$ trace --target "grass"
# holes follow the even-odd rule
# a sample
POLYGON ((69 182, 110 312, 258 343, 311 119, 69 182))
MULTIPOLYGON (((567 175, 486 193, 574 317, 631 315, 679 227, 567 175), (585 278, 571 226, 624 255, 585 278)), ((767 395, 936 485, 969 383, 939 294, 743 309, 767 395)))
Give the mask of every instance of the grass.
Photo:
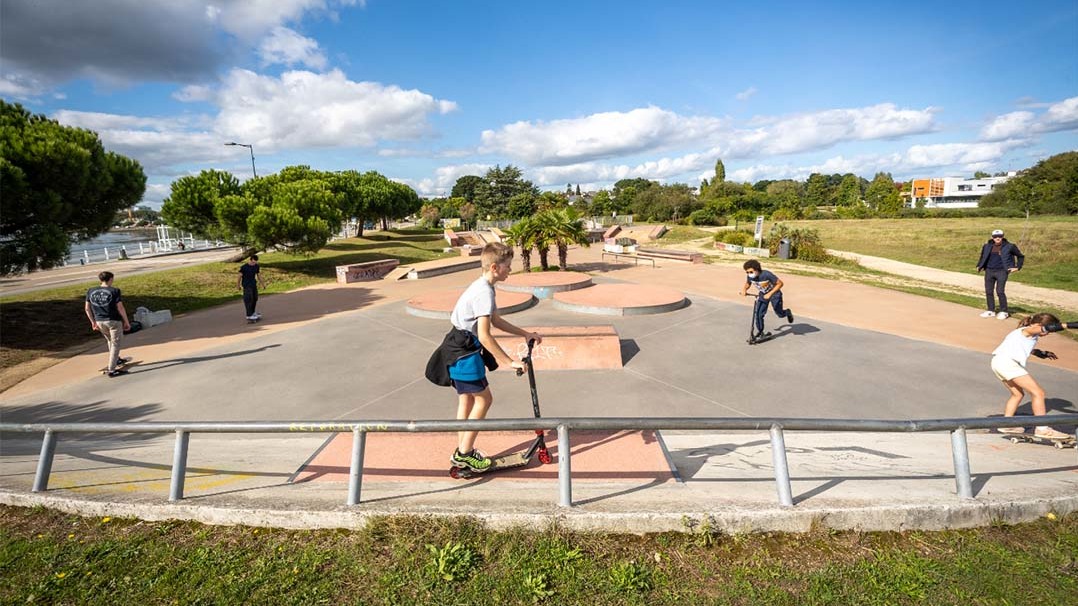
MULTIPOLYGON (((0 350, 0 370, 40 357, 51 356, 100 338, 90 330, 83 308, 86 290, 98 282, 83 283, 0 298, 0 332, 3 346, 0 350)), ((313 284, 335 281, 335 266, 387 258, 399 259, 402 264, 426 261, 447 256, 441 252, 444 242, 440 232, 401 230, 376 233, 364 238, 351 238, 332 242, 316 255, 299 257, 280 252, 260 254, 261 273, 268 286, 259 294, 282 293, 313 284)), ((169 309, 175 315, 215 306, 242 299, 242 294, 236 286, 238 264, 218 262, 125 277, 119 270, 115 285, 122 289, 125 306, 130 316, 139 305, 152 310, 169 309)))
POLYGON ((280 530, 245 527, 212 527, 186 522, 151 523, 131 519, 81 518, 39 508, 0 507, 0 603, 159 604, 538 604, 832 604, 1071 604, 1078 591, 1078 514, 1016 526, 996 525, 981 529, 938 532, 873 533, 820 531, 806 534, 721 535, 706 524, 687 525, 693 531, 642 536, 576 533, 557 528, 490 532, 475 520, 408 517, 375 518, 364 530, 280 530))
POLYGON ((1009 240, 1016 243, 1026 257, 1024 269, 1012 275, 1010 279, 1026 284, 1078 292, 1078 217, 1051 216, 1026 219, 973 218, 953 219, 884 219, 797 221, 784 222, 794 227, 818 230, 826 248, 858 253, 974 275, 980 251, 993 229, 999 228, 1005 231, 1009 240))

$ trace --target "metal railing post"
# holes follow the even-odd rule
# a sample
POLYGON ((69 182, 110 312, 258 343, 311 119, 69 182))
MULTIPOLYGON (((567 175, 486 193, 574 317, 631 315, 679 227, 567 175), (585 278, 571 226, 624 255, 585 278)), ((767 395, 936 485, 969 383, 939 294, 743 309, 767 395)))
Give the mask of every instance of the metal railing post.
POLYGON ((182 430, 177 430, 171 479, 169 501, 179 501, 183 499, 185 476, 186 472, 187 458, 190 434, 182 430))
POLYGON ((569 428, 565 425, 558 425, 557 429, 558 441, 558 457, 559 497, 559 505, 562 507, 572 507, 571 465, 569 428))
POLYGON ((349 475, 349 481, 347 505, 356 505, 360 503, 360 497, 362 481, 362 471, 364 455, 366 432, 357 428, 353 430, 353 443, 349 475))
POLYGON ((776 424, 771 426, 770 431, 773 465, 778 497, 780 504, 787 507, 793 506, 791 485, 782 427, 776 424))
POLYGON ((960 427, 951 431, 951 442, 957 492, 959 497, 963 499, 973 499, 970 467, 965 427, 960 427))
POLYGON ((41 448, 38 465, 32 489, 32 492, 43 492, 47 490, 55 450, 56 440, 56 434, 51 430, 46 430, 41 448))

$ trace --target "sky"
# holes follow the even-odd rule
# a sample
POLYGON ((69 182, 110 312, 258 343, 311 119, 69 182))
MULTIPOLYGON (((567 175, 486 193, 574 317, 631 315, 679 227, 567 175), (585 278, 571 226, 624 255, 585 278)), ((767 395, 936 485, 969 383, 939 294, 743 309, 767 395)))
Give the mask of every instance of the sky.
POLYGON ((605 189, 621 178, 639 178, 697 186, 722 158, 728 180, 805 179, 812 173, 855 173, 870 179, 881 170, 898 180, 1020 170, 1056 153, 1078 149, 1078 1, 836 2, 588 1, 426 0, 1 0, 0 5, 0 97, 69 125, 96 130, 106 148, 140 161, 149 179, 143 203, 158 209, 175 179, 207 169, 227 170, 244 180, 252 174, 250 152, 227 141, 252 145, 258 175, 301 163, 322 170, 375 170, 428 196, 448 195, 458 177, 512 164, 541 189, 605 189))

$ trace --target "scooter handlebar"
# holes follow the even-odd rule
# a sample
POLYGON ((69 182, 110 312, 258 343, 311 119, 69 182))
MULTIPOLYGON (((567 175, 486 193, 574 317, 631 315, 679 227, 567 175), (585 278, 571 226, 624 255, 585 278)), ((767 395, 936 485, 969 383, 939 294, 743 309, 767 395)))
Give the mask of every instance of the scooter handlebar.
MULTIPOLYGON (((527 356, 521 361, 529 365, 531 361, 532 350, 535 343, 535 339, 527 339, 527 356)), ((516 368, 516 375, 519 376, 523 375, 525 371, 523 368, 516 368)))

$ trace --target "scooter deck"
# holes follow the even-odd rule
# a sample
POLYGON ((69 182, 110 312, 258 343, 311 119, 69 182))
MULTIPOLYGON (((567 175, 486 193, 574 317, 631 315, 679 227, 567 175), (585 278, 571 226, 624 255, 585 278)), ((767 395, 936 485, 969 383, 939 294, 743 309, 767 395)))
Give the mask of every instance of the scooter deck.
POLYGON ((1066 438, 1057 438, 1059 439, 1041 437, 1031 434, 1010 434, 1003 436, 1013 443, 1025 442, 1029 443, 1048 444, 1055 446, 1057 449, 1072 448, 1078 449, 1075 437, 1071 436, 1066 438))
POLYGON ((493 458, 491 467, 485 471, 480 472, 474 471, 469 468, 463 468, 454 466, 450 468, 450 476, 459 479, 468 479, 473 477, 482 476, 497 472, 526 466, 530 461, 530 457, 526 457, 528 450, 523 450, 498 457, 493 458))
POLYGON ((768 332, 763 335, 758 337, 748 339, 747 342, 748 344, 753 345, 763 343, 772 339, 776 336, 772 333, 768 332))

